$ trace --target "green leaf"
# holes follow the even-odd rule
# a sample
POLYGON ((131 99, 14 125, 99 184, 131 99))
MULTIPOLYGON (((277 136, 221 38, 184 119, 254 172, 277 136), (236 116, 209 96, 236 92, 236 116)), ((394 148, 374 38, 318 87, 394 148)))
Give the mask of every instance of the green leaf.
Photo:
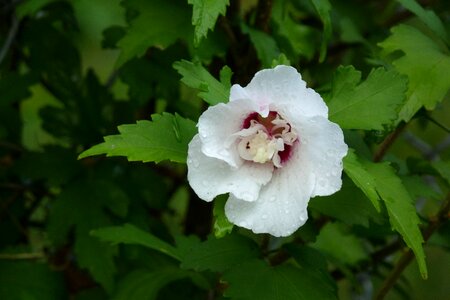
POLYGON ((192 62, 184 60, 174 62, 173 66, 182 77, 181 81, 189 87, 200 90, 198 96, 211 105, 215 105, 219 103, 224 103, 228 102, 231 83, 229 81, 231 78, 231 69, 224 67, 221 71, 221 83, 216 79, 198 62, 192 62))
POLYGON ((435 187, 430 185, 429 183, 425 181, 423 177, 418 175, 410 175, 408 176, 402 176, 401 179, 406 189, 410 195, 412 199, 425 198, 428 200, 432 199, 437 201, 443 198, 443 194, 435 190, 435 187))
POLYGON ((433 110, 438 102, 442 101, 450 88, 450 56, 447 54, 449 49, 441 49, 432 39, 425 35, 417 29, 407 25, 400 25, 395 27, 391 30, 392 35, 378 45, 382 47, 385 54, 389 54, 400 50, 405 54, 392 63, 400 73, 408 76, 409 80, 407 95, 407 99, 399 114, 400 119, 408 122, 422 106, 429 110, 433 110))
POLYGON ((95 230, 91 231, 91 235, 99 238, 103 241, 106 241, 115 244, 120 244, 118 243, 141 245, 158 251, 168 255, 175 259, 180 260, 179 253, 175 247, 165 242, 151 234, 130 224, 126 224, 122 226, 115 226, 102 228, 95 230))
POLYGON ((380 216, 361 191, 349 180, 345 178, 341 189, 336 193, 330 196, 324 197, 317 197, 311 200, 308 207, 325 215, 333 217, 347 224, 351 225, 356 224, 368 227, 370 219, 378 223, 380 216))
POLYGON ((236 234, 232 234, 219 239, 212 237, 206 241, 195 245, 194 246, 190 245, 189 251, 184 251, 181 267, 185 269, 193 269, 197 271, 201 271, 208 270, 221 272, 226 270, 233 266, 241 263, 258 256, 258 247, 252 240, 236 234))
POLYGON ((198 46, 202 38, 206 37, 208 30, 213 29, 217 19, 220 15, 224 16, 226 12, 226 8, 229 4, 229 0, 216 0, 212 1, 208 0, 188 0, 189 4, 193 5, 192 23, 195 27, 194 41, 194 45, 198 46))
POLYGON ((314 269, 327 272, 328 265, 325 256, 319 251, 311 247, 307 246, 291 243, 289 244, 283 245, 283 249, 289 252, 299 265, 305 268, 314 269))
POLYGON ((118 283, 118 287, 116 292, 112 298, 114 300, 127 300, 131 299, 152 300, 157 298, 159 290, 171 282, 191 276, 188 272, 174 268, 166 268, 159 270, 136 270, 130 273, 122 280, 118 283))
POLYGON ((5 109, 3 107, 10 105, 16 101, 22 100, 31 96, 30 87, 35 83, 35 79, 31 74, 22 75, 15 73, 11 73, 1 78, 0 83, 0 95, 2 95, 1 99, 0 104, 1 109, 5 109))
POLYGON ((50 300, 67 299, 68 295, 66 295, 64 279, 62 273, 51 271, 47 265, 42 263, 23 261, 0 261, 0 299, 19 300, 41 300, 50 300))
POLYGON ((124 37, 126 33, 125 29, 123 26, 119 26, 115 25, 117 26, 112 26, 105 29, 102 33, 103 38, 101 42, 102 48, 107 49, 116 49, 118 41, 124 37))
POLYGON ((283 245, 283 249, 287 251, 303 269, 307 269, 309 272, 316 273, 320 279, 320 280, 328 283, 330 287, 335 289, 336 284, 334 280, 328 270, 328 263, 326 257, 318 250, 308 246, 301 245, 291 243, 283 245))
POLYGON ((448 43, 448 35, 444 26, 442 22, 439 18, 434 12, 430 10, 426 10, 422 7, 414 0, 396 0, 403 6, 407 9, 412 12, 431 29, 444 41, 448 43))
POLYGON ((139 161, 148 162, 153 161, 157 163, 163 160, 168 160, 182 163, 186 162, 188 144, 196 133, 195 123, 176 114, 163 113, 162 115, 152 114, 152 121, 138 121, 137 124, 122 125, 118 127, 120 134, 104 137, 105 142, 94 146, 79 155, 79 159, 95 155, 105 154, 108 156, 126 156, 129 161, 139 161))
POLYGON ((316 242, 312 246, 331 256, 335 259, 346 264, 353 265, 367 258, 367 254, 364 250, 362 243, 356 236, 346 233, 341 225, 337 223, 328 223, 322 228, 316 242))
POLYGON ((48 226, 48 232, 50 239, 57 245, 64 244, 72 228, 75 228, 75 243, 74 248, 78 263, 80 267, 88 269, 96 281, 100 283, 106 290, 111 291, 113 287, 113 276, 115 272, 114 257, 117 253, 117 248, 105 244, 89 236, 89 232, 93 229, 105 226, 109 226, 112 222, 111 217, 106 210, 107 209, 112 213, 120 217, 125 216, 127 212, 128 198, 120 188, 111 182, 98 180, 94 181, 83 180, 71 184, 64 189, 52 205, 51 208, 48 226))
POLYGON ((192 29, 190 22, 189 10, 187 5, 181 1, 155 0, 150 1, 144 0, 127 0, 123 2, 125 6, 139 12, 138 16, 132 20, 125 36, 117 44, 121 51, 120 55, 116 63, 117 68, 127 61, 135 57, 144 55, 148 48, 153 47, 164 49, 174 43, 179 39, 185 38, 191 35, 192 29))
POLYGON ((330 17, 331 5, 328 0, 311 0, 311 1, 315 8, 319 16, 322 21, 324 27, 323 31, 323 35, 321 45, 319 62, 323 62, 325 58, 327 50, 327 44, 331 37, 332 32, 331 19, 330 17))
POLYGON ((272 10, 271 19, 274 23, 273 29, 274 29, 273 35, 276 39, 279 47, 288 57, 292 61, 297 61, 299 56, 305 57, 309 60, 312 58, 317 48, 316 37, 320 34, 319 31, 310 26, 305 25, 293 20, 292 16, 298 13, 295 10, 289 11, 290 6, 283 1, 274 1, 272 10))
POLYGON ((245 263, 225 273, 223 279, 230 285, 223 294, 227 297, 243 300, 304 300, 319 299, 324 300, 333 299, 337 299, 335 287, 330 284, 328 279, 314 270, 303 268, 297 268, 291 265, 283 265, 274 267, 270 267, 262 261, 254 261, 245 263))
POLYGON ((282 65, 291 66, 291 62, 289 60, 286 56, 285 54, 281 53, 278 57, 273 60, 272 59, 271 68, 277 67, 275 66, 282 65))
POLYGON ((450 183, 450 161, 436 161, 432 162, 432 164, 433 168, 442 176, 442 178, 446 180, 449 185, 450 183))
POLYGON ((357 187, 359 187, 370 200, 378 212, 380 211, 380 203, 379 205, 380 198, 376 190, 376 184, 375 180, 371 174, 366 170, 364 166, 360 161, 353 149, 349 149, 347 156, 343 159, 345 173, 350 177, 357 187))
POLYGON ((423 238, 418 226, 420 222, 411 198, 408 192, 405 188, 400 178, 395 173, 393 168, 387 163, 377 164, 368 162, 364 164, 367 170, 375 179, 377 191, 383 200, 387 209, 391 225, 393 229, 400 233, 408 247, 412 249, 416 257, 422 277, 427 279, 427 270, 424 251, 422 246, 423 238))
POLYGON ((352 149, 344 160, 344 169, 347 174, 362 191, 371 199, 374 206, 379 208, 379 203, 380 196, 387 209, 391 225, 393 229, 400 233, 408 246, 413 250, 417 258, 420 270, 424 279, 427 275, 425 257, 422 246, 423 239, 418 226, 419 220, 410 195, 404 186, 400 178, 395 174, 393 169, 387 163, 377 164, 357 157, 352 149))
POLYGON ((214 218, 214 234, 216 238, 221 238, 231 233, 234 226, 226 217, 224 208, 227 200, 227 196, 225 195, 221 195, 216 198, 214 202, 213 214, 214 218))
POLYGON ((339 67, 333 80, 331 94, 328 103, 330 120, 339 124, 342 128, 347 129, 382 130, 384 125, 390 125, 397 119, 399 106, 403 103, 407 84, 407 79, 393 70, 387 71, 382 68, 373 69, 365 81, 357 85, 361 74, 351 66, 348 67, 339 67))
POLYGON ((256 29, 251 28, 242 23, 241 26, 242 32, 248 34, 252 43, 256 50, 258 58, 261 62, 263 68, 270 68, 272 64, 273 60, 277 59, 280 55, 280 51, 276 42, 271 36, 264 32, 256 29))
POLYGON ((34 14, 40 9, 46 5, 52 2, 54 2, 57 0, 29 0, 19 4, 16 10, 17 16, 20 18, 34 14))
POLYGON ((81 172, 81 167, 76 158, 76 153, 70 149, 59 147, 45 147, 45 152, 27 152, 22 155, 19 160, 16 161, 14 168, 22 177, 34 180, 47 180, 49 185, 59 186, 68 182, 81 172), (60 167, 64 164, 64 168, 60 167))

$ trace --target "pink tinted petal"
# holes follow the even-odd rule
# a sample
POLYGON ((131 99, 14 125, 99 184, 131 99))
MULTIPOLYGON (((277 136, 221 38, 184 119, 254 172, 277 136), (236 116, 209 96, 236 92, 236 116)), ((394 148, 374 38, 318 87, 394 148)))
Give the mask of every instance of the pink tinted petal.
POLYGON ((230 142, 230 136, 242 129, 242 124, 246 117, 257 109, 256 103, 247 99, 242 99, 225 104, 221 103, 210 107, 203 113, 199 119, 198 125, 200 138, 202 142, 202 151, 207 156, 225 161, 230 165, 234 167, 240 166, 243 162, 238 153, 234 143, 230 142))
POLYGON ((257 104, 255 111, 258 112, 261 116, 266 117, 269 113, 270 103, 264 103, 260 101, 258 97, 253 97, 247 92, 246 88, 244 88, 239 85, 236 84, 231 87, 230 96, 230 101, 233 101, 245 99, 250 99, 255 103, 257 104))
POLYGON ((322 98, 313 90, 306 87, 306 83, 302 80, 301 76, 294 67, 287 66, 278 66, 273 69, 267 69, 256 73, 254 77, 247 87, 243 88, 250 98, 259 103, 260 106, 269 105, 270 110, 277 111, 278 104, 284 104, 298 116, 319 116, 328 117, 328 109, 322 98))
POLYGON ((226 216, 231 222, 239 226, 250 229, 256 233, 268 233, 275 236, 287 236, 293 233, 307 221, 307 207, 314 184, 315 179, 313 174, 303 167, 305 160, 296 154, 294 154, 288 165, 275 171, 270 182, 261 189, 258 200, 250 203, 238 199, 231 194, 225 206, 226 216))
POLYGON ((343 168, 342 159, 347 154, 348 146, 345 144, 342 129, 336 124, 331 122, 327 119, 322 117, 316 117, 301 119, 293 122, 293 126, 297 130, 300 140, 298 151, 299 155, 305 159, 306 165, 302 167, 307 169, 314 174, 315 179, 314 188, 311 196, 323 196, 333 194, 341 188, 342 182, 342 172, 343 168))
POLYGON ((270 181, 272 174, 273 166, 269 164, 255 164, 247 162, 243 163, 239 168, 232 167, 224 161, 204 155, 201 149, 201 141, 199 135, 196 135, 190 143, 188 153, 188 180, 190 185, 199 197, 206 201, 212 201, 217 195, 229 193, 244 201, 255 201, 258 197, 261 186, 270 181))

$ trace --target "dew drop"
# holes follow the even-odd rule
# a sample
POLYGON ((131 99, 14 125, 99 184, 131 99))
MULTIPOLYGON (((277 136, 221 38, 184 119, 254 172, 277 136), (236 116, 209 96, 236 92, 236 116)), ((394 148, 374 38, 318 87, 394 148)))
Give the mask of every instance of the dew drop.
POLYGON ((194 167, 194 168, 198 168, 199 166, 199 161, 198 160, 194 160, 193 159, 192 164, 194 167))
POLYGON ((323 179, 319 179, 318 182, 319 186, 324 187, 326 185, 326 181, 323 179))
POLYGON ((269 200, 270 202, 274 202, 276 199, 277 198, 273 196, 269 198, 269 200))

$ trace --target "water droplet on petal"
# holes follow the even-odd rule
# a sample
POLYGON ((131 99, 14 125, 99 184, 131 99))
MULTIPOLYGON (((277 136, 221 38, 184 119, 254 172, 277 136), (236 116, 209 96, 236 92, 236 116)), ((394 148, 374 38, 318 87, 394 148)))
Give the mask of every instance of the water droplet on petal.
POLYGON ((199 161, 198 160, 194 160, 193 159, 192 164, 194 167, 194 168, 198 168, 199 166, 199 161))
POLYGON ((319 179, 318 182, 319 186, 324 187, 326 185, 326 181, 323 179, 319 179))
POLYGON ((273 196, 269 198, 269 200, 270 202, 274 202, 276 199, 277 198, 273 196))

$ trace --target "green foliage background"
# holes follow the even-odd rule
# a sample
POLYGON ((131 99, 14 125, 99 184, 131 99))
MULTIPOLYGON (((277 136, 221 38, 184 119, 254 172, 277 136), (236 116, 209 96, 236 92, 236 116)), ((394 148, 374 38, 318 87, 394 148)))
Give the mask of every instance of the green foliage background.
POLYGON ((385 0, 381 1, 337 0, 99 0, 95 1, 5 0, 0 2, 0 299, 383 299, 446 299, 450 293, 450 225, 448 221, 450 194, 450 1, 385 0), (231 84, 246 85, 258 70, 280 64, 292 65, 301 72, 308 85, 318 91, 328 104, 330 120, 342 126, 350 152, 344 160, 343 188, 333 196, 313 198, 309 205, 309 221, 291 237, 279 238, 256 234, 228 223, 222 208, 227 196, 219 196, 212 204, 199 200, 186 181, 187 144, 196 133, 196 120, 208 106, 227 101, 231 84))

